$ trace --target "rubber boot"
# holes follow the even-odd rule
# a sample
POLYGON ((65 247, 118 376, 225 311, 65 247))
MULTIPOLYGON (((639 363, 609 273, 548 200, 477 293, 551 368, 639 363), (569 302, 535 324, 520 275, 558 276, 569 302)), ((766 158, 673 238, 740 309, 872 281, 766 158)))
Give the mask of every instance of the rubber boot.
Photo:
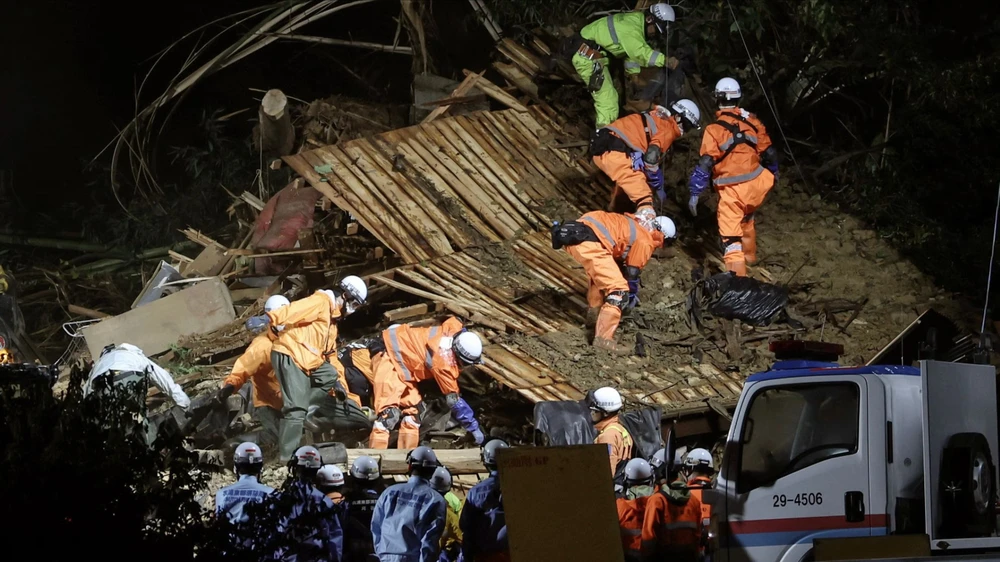
POLYGON ((622 355, 622 356, 630 354, 630 351, 620 346, 613 340, 598 337, 594 337, 593 346, 598 349, 601 349, 617 355, 622 355))
POLYGON ((595 328, 600 311, 601 307, 592 307, 588 309, 585 320, 585 327, 589 329, 595 328))
POLYGON ((621 311, 618 307, 608 304, 604 304, 600 309, 595 328, 595 336, 593 342, 594 347, 608 351, 617 354, 627 354, 628 350, 620 349, 614 340, 614 336, 620 321, 621 315, 621 311))
POLYGON ((397 449, 412 450, 419 446, 420 436, 420 425, 410 416, 406 416, 400 425, 399 430, 397 449))
POLYGON ((727 270, 734 273, 736 276, 745 277, 747 276, 747 270, 745 261, 742 260, 738 261, 731 261, 727 260, 726 262, 727 270))

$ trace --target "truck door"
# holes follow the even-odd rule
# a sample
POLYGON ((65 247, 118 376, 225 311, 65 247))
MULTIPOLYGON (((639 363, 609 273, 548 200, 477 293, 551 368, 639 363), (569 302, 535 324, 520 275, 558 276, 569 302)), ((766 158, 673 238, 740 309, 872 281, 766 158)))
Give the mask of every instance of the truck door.
POLYGON ((786 378, 753 383, 737 412, 727 446, 727 459, 719 479, 719 487, 725 495, 727 521, 719 521, 721 555, 730 562, 799 561, 810 553, 813 538, 870 536, 873 525, 881 525, 879 532, 884 533, 885 514, 872 514, 869 499, 868 431, 868 393, 865 377, 852 375, 786 378))

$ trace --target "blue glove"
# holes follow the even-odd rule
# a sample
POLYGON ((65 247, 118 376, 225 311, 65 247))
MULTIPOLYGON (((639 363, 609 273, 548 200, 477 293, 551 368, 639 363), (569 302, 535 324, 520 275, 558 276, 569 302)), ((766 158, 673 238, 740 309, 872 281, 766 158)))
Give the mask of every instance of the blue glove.
POLYGON ((631 309, 639 305, 638 291, 640 284, 640 279, 635 279, 633 280, 628 280, 629 292, 628 299, 627 308, 631 309))
POLYGON ((636 171, 640 170, 644 170, 645 166, 643 159, 643 153, 637 151, 630 154, 632 165, 632 170, 636 171))
MULTIPOLYGON (((450 394, 446 396, 446 400, 449 404, 452 415, 462 426, 467 431, 481 439, 482 435, 479 426, 472 409, 464 399, 455 394, 450 394)), ((477 440, 477 444, 482 442, 477 440)))
POLYGON ((651 189, 658 190, 662 190, 664 181, 662 168, 657 168, 655 172, 651 172, 647 169, 644 170, 647 182, 651 189))
POLYGON ((689 181, 689 189, 692 197, 697 197, 708 187, 711 179, 710 173, 700 166, 696 166, 692 172, 689 181))
POLYGON ((265 330, 270 325, 270 318, 266 314, 264 315, 251 317, 247 319, 245 326, 247 330, 253 333, 259 333, 265 330))
POLYGON ((775 161, 773 161, 768 163, 765 167, 767 169, 773 174, 776 182, 777 182, 779 176, 778 163, 775 161))
POLYGON ((485 437, 482 431, 477 429, 471 432, 473 436, 476 445, 482 445, 485 439, 485 437))

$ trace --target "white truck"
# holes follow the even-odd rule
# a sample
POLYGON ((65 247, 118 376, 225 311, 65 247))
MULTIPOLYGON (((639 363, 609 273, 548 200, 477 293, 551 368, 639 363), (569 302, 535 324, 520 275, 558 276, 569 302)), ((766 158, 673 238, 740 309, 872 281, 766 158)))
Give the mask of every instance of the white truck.
MULTIPOLYGON (((916 535, 929 545, 931 555, 960 559, 957 555, 992 553, 1000 557, 1000 546, 995 515, 998 448, 996 370, 989 365, 921 361, 919 367, 897 366, 843 367, 831 361, 785 360, 776 362, 771 370, 748 377, 734 413, 715 489, 702 493, 713 508, 712 562, 796 562, 816 559, 816 539, 916 535)), ((787 346, 807 347, 815 342, 781 342, 787 346)))

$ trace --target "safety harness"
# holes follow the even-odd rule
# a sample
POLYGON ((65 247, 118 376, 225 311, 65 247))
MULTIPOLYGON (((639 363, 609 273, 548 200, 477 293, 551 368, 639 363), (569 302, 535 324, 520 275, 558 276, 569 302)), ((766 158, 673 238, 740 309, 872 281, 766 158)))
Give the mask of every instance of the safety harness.
MULTIPOLYGON (((722 156, 715 160, 715 164, 718 164, 731 154, 737 146, 744 144, 748 145, 756 151, 757 147, 757 140, 755 135, 749 135, 743 132, 737 124, 727 122, 720 119, 712 123, 722 127, 732 134, 732 139, 725 148, 722 156)), ((740 114, 731 112, 723 112, 722 115, 734 118, 746 124, 752 129, 754 133, 759 132, 757 128, 740 114)))
MULTIPOLYGON (((620 130, 610 125, 596 130, 591 137, 589 151, 589 156, 596 156, 611 151, 621 152, 627 154, 634 152, 646 152, 628 142, 626 135, 620 130)), ((646 147, 650 146, 653 134, 657 132, 656 125, 649 112, 642 112, 644 133, 646 138, 646 147)))

